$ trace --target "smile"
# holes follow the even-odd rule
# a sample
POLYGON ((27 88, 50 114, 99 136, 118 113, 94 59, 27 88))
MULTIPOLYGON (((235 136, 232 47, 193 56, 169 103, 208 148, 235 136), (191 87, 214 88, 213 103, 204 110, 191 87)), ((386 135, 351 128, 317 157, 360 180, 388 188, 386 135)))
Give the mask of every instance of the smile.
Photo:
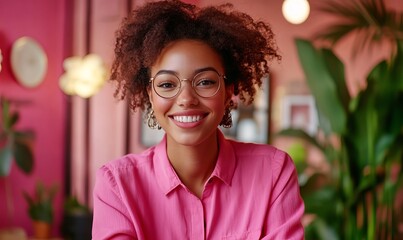
POLYGON ((196 116, 175 116, 173 117, 175 121, 181 122, 184 123, 190 123, 197 122, 203 118, 202 116, 198 115, 196 116))

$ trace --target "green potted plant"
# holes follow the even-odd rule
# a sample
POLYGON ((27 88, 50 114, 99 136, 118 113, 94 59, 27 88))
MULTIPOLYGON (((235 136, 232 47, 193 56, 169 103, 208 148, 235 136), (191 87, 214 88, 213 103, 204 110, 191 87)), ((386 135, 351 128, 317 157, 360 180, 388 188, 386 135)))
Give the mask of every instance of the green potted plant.
POLYGON ((16 165, 23 173, 28 174, 32 172, 34 159, 31 146, 34 135, 32 131, 28 130, 20 130, 17 126, 19 119, 19 111, 12 109, 12 105, 18 105, 23 103, 16 101, 12 101, 4 97, 0 96, 0 150, 0 177, 5 179, 3 180, 6 195, 5 204, 7 208, 7 212, 9 223, 13 223, 12 219, 14 215, 14 209, 12 197, 12 189, 11 188, 13 185, 9 183, 7 177, 10 173, 12 162, 15 161, 16 165))
POLYGON ((32 150, 30 146, 31 140, 33 139, 33 135, 32 131, 26 130, 17 130, 17 124, 19 120, 19 112, 11 110, 11 101, 5 98, 6 97, 1 97, 0 100, 1 111, 0 126, 0 177, 5 177, 9 175, 12 161, 15 160, 17 167, 25 173, 28 174, 32 171, 33 167, 33 157, 32 150))
POLYGON ((43 183, 39 182, 35 187, 35 191, 33 195, 31 195, 24 191, 24 196, 28 204, 28 212, 30 217, 33 222, 34 230, 34 237, 42 239, 50 238, 51 234, 51 229, 53 221, 54 216, 53 203, 55 196, 57 192, 57 186, 46 187, 43 183))
POLYGON ((315 46, 316 42, 297 38, 296 43, 301 64, 306 76, 307 82, 315 99, 319 117, 319 135, 312 136, 300 129, 284 129, 278 134, 301 138, 321 150, 331 170, 329 173, 317 172, 309 176, 308 180, 301 185, 301 192, 304 199, 307 213, 313 215, 314 219, 306 228, 306 239, 396 239, 400 237, 397 227, 398 214, 395 208, 397 193, 403 184, 403 174, 401 170, 403 162, 403 113, 401 104, 403 103, 403 22, 403 14, 389 11, 381 0, 358 0, 347 3, 331 1, 328 6, 323 8, 327 12, 337 14, 345 21, 339 19, 335 25, 328 26, 323 34, 316 36, 335 43, 354 31, 364 32, 362 42, 378 40, 386 36, 392 44, 392 51, 389 58, 375 65, 367 77, 367 85, 355 96, 351 96, 346 86, 344 64, 334 53, 331 48, 322 48, 315 46))
POLYGON ((92 223, 93 216, 92 212, 88 206, 82 203, 74 196, 69 196, 66 200, 64 204, 64 208, 62 226, 61 232, 65 240, 84 240, 91 239, 92 223))

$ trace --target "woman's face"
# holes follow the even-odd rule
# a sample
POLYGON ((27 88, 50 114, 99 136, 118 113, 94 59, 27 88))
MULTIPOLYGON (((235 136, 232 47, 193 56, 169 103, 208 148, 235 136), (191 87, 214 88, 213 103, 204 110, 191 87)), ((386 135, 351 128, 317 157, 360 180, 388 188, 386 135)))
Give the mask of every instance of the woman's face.
MULTIPOLYGON (((216 130, 223 117, 227 105, 232 95, 232 87, 225 87, 224 80, 221 76, 218 78, 220 86, 217 93, 210 97, 200 97, 192 87, 192 81, 195 75, 204 69, 210 69, 224 76, 224 69, 222 61, 219 55, 210 47, 206 44, 199 41, 191 40, 180 40, 172 43, 165 47, 156 61, 151 68, 151 77, 167 73, 174 74, 181 80, 186 79, 190 81, 182 81, 180 90, 173 98, 167 99, 159 96, 151 86, 148 92, 154 113, 158 122, 167 134, 168 143, 173 143, 191 146, 196 146, 206 141, 210 141, 216 137, 216 130)), ((164 91, 174 86, 172 83, 165 84, 162 80, 159 85, 160 90, 164 91)), ((204 81, 196 85, 202 88, 207 84, 204 81)), ((154 87, 157 83, 156 78, 155 80, 154 87)))

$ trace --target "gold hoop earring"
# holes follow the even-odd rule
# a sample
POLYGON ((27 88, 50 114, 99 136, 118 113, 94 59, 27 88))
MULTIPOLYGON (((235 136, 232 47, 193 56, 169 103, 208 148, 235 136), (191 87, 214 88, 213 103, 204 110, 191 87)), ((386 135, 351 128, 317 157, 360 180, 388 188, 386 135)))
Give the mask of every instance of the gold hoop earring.
POLYGON ((220 126, 224 127, 225 128, 231 128, 233 124, 232 119, 231 109, 233 108, 234 104, 234 103, 231 99, 229 105, 226 109, 223 117, 221 123, 220 121, 220 126))
POLYGON ((222 127, 227 128, 231 128, 233 124, 232 119, 231 110, 228 108, 227 108, 224 115, 222 120, 220 124, 222 127))
POLYGON ((154 109, 153 111, 152 109, 148 111, 147 118, 147 124, 150 129, 156 129, 160 130, 161 128, 161 127, 157 121, 157 120, 154 114, 154 109))

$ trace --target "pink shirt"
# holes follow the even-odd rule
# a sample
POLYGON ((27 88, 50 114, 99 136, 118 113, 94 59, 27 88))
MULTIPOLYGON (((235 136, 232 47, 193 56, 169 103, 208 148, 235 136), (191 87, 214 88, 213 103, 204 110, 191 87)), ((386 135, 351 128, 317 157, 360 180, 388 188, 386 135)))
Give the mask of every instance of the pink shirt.
POLYGON ((294 164, 287 154, 271 146, 237 142, 225 139, 222 133, 218 130, 220 151, 214 171, 205 185, 201 200, 193 194, 182 183, 168 160, 166 152, 166 137, 157 145, 140 154, 130 154, 101 167, 97 173, 94 195, 93 239, 145 239, 149 240, 170 239, 178 240, 185 239, 199 240, 208 239, 303 239, 304 231, 300 221, 304 211, 304 205, 300 195, 294 164))

